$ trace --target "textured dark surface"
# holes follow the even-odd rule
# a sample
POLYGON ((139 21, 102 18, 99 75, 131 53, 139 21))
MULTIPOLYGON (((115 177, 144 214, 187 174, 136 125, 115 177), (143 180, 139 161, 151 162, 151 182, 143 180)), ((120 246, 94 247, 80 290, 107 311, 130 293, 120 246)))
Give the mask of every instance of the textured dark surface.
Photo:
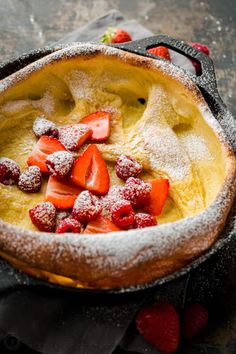
MULTIPOLYGON (((145 26, 157 34, 165 34, 187 41, 198 41, 203 42, 209 46, 215 63, 219 91, 223 99, 236 117, 235 45, 235 16, 236 8, 234 0, 210 0, 206 1, 182 0, 175 1, 169 0, 162 1, 146 0, 99 0, 95 1, 77 0, 0 0, 0 38, 1 42, 0 57, 2 62, 23 52, 55 42, 71 31, 85 24, 92 19, 103 14, 112 8, 116 8, 123 12, 127 18, 135 18, 145 26)), ((180 354, 236 354, 236 269, 230 273, 229 281, 216 298, 212 307, 212 317, 208 329, 191 344, 184 344, 180 354)), ((1 354, 4 350, 0 348, 1 354)), ((28 352, 23 348, 24 353, 28 352)))

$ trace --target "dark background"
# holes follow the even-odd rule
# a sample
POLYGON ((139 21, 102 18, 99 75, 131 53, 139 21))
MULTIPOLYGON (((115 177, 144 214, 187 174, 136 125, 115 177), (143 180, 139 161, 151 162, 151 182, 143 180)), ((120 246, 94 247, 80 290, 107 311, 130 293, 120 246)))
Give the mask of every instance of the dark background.
MULTIPOLYGON (((236 32, 235 28, 236 16, 236 0, 210 0, 206 1, 184 0, 101 0, 94 1, 88 0, 0 0, 0 59, 2 63, 11 57, 34 48, 42 47, 51 43, 55 42, 68 33, 84 25, 91 20, 102 15, 114 7, 119 10, 128 18, 134 18, 156 34, 167 34, 173 37, 187 41, 197 41, 205 43, 210 47, 212 59, 214 60, 219 91, 224 101, 236 117, 236 77, 235 73, 236 41, 236 32)), ((182 353, 197 354, 232 354, 236 353, 236 294, 236 269, 230 275, 229 283, 221 298, 215 311, 219 312, 222 316, 215 316, 215 320, 210 322, 207 330, 197 339, 191 348, 187 349, 182 353)), ((4 353, 3 344, 0 348, 0 353, 4 353)), ((26 354, 28 350, 20 348, 26 354)))

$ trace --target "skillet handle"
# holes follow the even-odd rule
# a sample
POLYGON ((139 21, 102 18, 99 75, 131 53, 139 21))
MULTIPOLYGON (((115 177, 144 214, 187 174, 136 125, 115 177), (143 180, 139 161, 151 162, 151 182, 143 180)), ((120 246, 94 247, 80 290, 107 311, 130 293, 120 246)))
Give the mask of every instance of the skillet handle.
MULTIPOLYGON (((215 100, 220 101, 221 106, 223 103, 219 95, 217 88, 214 67, 212 59, 208 56, 199 51, 192 47, 184 41, 180 41, 165 35, 158 35, 152 37, 125 43, 112 45, 119 49, 155 59, 157 59, 157 57, 147 52, 146 50, 159 45, 163 45, 191 59, 195 59, 200 62, 202 69, 202 74, 198 76, 188 73, 187 73, 190 77, 197 85, 202 92, 206 98, 208 102, 209 96, 213 96, 215 100)), ((166 59, 160 58, 157 60, 164 60, 166 59)))

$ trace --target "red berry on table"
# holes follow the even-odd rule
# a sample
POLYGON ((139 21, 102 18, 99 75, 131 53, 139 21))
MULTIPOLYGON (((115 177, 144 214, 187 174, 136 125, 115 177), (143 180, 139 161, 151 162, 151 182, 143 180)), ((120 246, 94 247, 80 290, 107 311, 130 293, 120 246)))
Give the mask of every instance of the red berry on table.
POLYGON ((60 127, 59 128, 59 141, 69 150, 73 151, 79 149, 82 145, 87 139, 91 138, 92 134, 92 129, 86 124, 71 124, 73 125, 68 125, 60 127))
POLYGON ((124 155, 120 155, 116 162, 115 168, 117 176, 121 179, 123 180, 127 180, 130 177, 138 177, 142 170, 142 165, 134 159, 128 156, 124 155))
POLYGON ((110 133, 110 112, 99 111, 94 113, 93 113, 83 118, 80 122, 81 123, 86 124, 91 127, 91 128, 93 132, 91 138, 92 141, 104 141, 109 137, 110 133))
POLYGON ((11 185, 16 184, 19 178, 20 174, 20 169, 17 163, 13 160, 5 157, 1 157, 0 160, 0 183, 4 184, 5 185, 11 185))
POLYGON ((133 226, 135 228, 142 228, 152 226, 158 225, 157 224, 156 218, 151 215, 143 213, 137 213, 135 216, 133 226))
POLYGON ((33 124, 33 130, 34 134, 38 137, 42 137, 40 136, 45 135, 51 136, 57 138, 58 136, 58 129, 56 125, 56 124, 51 121, 46 119, 43 117, 37 117, 33 124))
POLYGON ((74 159, 73 155, 69 152, 65 151, 59 151, 52 154, 48 155, 46 161, 46 165, 50 174, 56 178, 61 179, 65 178, 69 173, 73 165, 74 159))
POLYGON ((134 212, 130 202, 123 200, 117 202, 112 206, 111 210, 112 220, 117 227, 124 229, 132 225, 134 221, 134 212))
POLYGON ((103 195, 107 193, 109 189, 110 183, 110 179, 107 167, 105 162, 99 150, 96 145, 92 144, 88 146, 88 147, 80 157, 76 160, 72 169, 71 175, 71 179, 73 183, 80 186, 85 189, 87 189, 95 194, 103 195))
POLYGON ((200 332, 206 325, 208 321, 208 311, 202 305, 197 303, 187 305, 185 310, 184 317, 184 325, 183 332, 185 337, 190 339, 192 338, 200 332))
POLYGON ((123 198, 126 200, 130 201, 132 205, 136 206, 140 206, 144 204, 147 200, 150 194, 151 188, 150 184, 138 178, 130 177, 126 182, 126 183, 123 188, 123 198))
POLYGON ((55 231, 56 221, 56 209, 52 203, 48 202, 42 202, 33 208, 29 210, 29 214, 32 222, 40 231, 51 232, 55 231))
POLYGON ((147 50, 150 54, 161 57, 165 59, 170 61, 171 60, 168 48, 163 46, 156 46, 158 47, 151 48, 147 50))
POLYGON ((23 172, 21 174, 18 181, 18 185, 19 189, 25 192, 32 193, 39 192, 41 188, 42 181, 42 177, 41 172, 39 167, 35 166, 30 166, 23 172))
POLYGON ((56 233, 80 233, 81 229, 81 225, 80 222, 72 218, 64 218, 59 224, 56 229, 56 233))
POLYGON ((166 302, 161 301, 156 304, 157 305, 145 307, 138 312, 136 319, 136 325, 138 330, 145 340, 154 346, 155 348, 163 353, 170 354, 176 352, 178 348, 179 344, 180 329, 179 318, 178 314, 175 309, 172 305, 166 302))
POLYGON ((129 33, 123 29, 119 28, 115 28, 109 27, 107 31, 103 35, 101 39, 102 43, 108 44, 113 43, 121 43, 131 41, 132 39, 129 33))
POLYGON ((47 156, 57 151, 65 151, 66 149, 57 139, 46 135, 42 135, 33 149, 30 156, 28 157, 27 162, 28 166, 38 166, 40 169, 42 173, 49 173, 46 163, 47 156))
POLYGON ((210 51, 208 46, 201 43, 195 42, 190 42, 189 44, 196 49, 200 51, 209 56, 210 55, 210 51))
POLYGON ((72 212, 72 217, 81 222, 82 223, 84 223, 97 218, 101 213, 102 208, 99 200, 97 196, 93 195, 90 191, 84 191, 80 193, 80 194, 77 198, 73 207, 72 212))

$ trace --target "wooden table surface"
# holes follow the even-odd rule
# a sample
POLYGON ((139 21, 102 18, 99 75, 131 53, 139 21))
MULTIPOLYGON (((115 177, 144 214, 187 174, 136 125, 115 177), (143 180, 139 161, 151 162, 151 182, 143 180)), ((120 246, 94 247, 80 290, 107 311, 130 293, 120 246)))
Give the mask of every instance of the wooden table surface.
MULTIPOLYGON (((156 34, 167 34, 173 37, 187 41, 197 41, 205 43, 210 47, 212 59, 214 60, 219 91, 222 98, 236 118, 236 86, 235 65, 236 47, 235 42, 236 5, 235 0, 208 0, 203 1, 191 0, 99 0, 95 1, 85 0, 0 0, 0 58, 2 63, 11 57, 34 48, 41 47, 56 41, 71 31, 102 15, 114 7, 119 10, 129 19, 134 18, 156 34)), ((236 271, 230 275, 231 279, 227 293, 227 300, 222 298, 224 320, 210 323, 209 329, 190 346, 182 349, 180 353, 198 354, 202 353, 209 354, 236 354, 236 271)))

